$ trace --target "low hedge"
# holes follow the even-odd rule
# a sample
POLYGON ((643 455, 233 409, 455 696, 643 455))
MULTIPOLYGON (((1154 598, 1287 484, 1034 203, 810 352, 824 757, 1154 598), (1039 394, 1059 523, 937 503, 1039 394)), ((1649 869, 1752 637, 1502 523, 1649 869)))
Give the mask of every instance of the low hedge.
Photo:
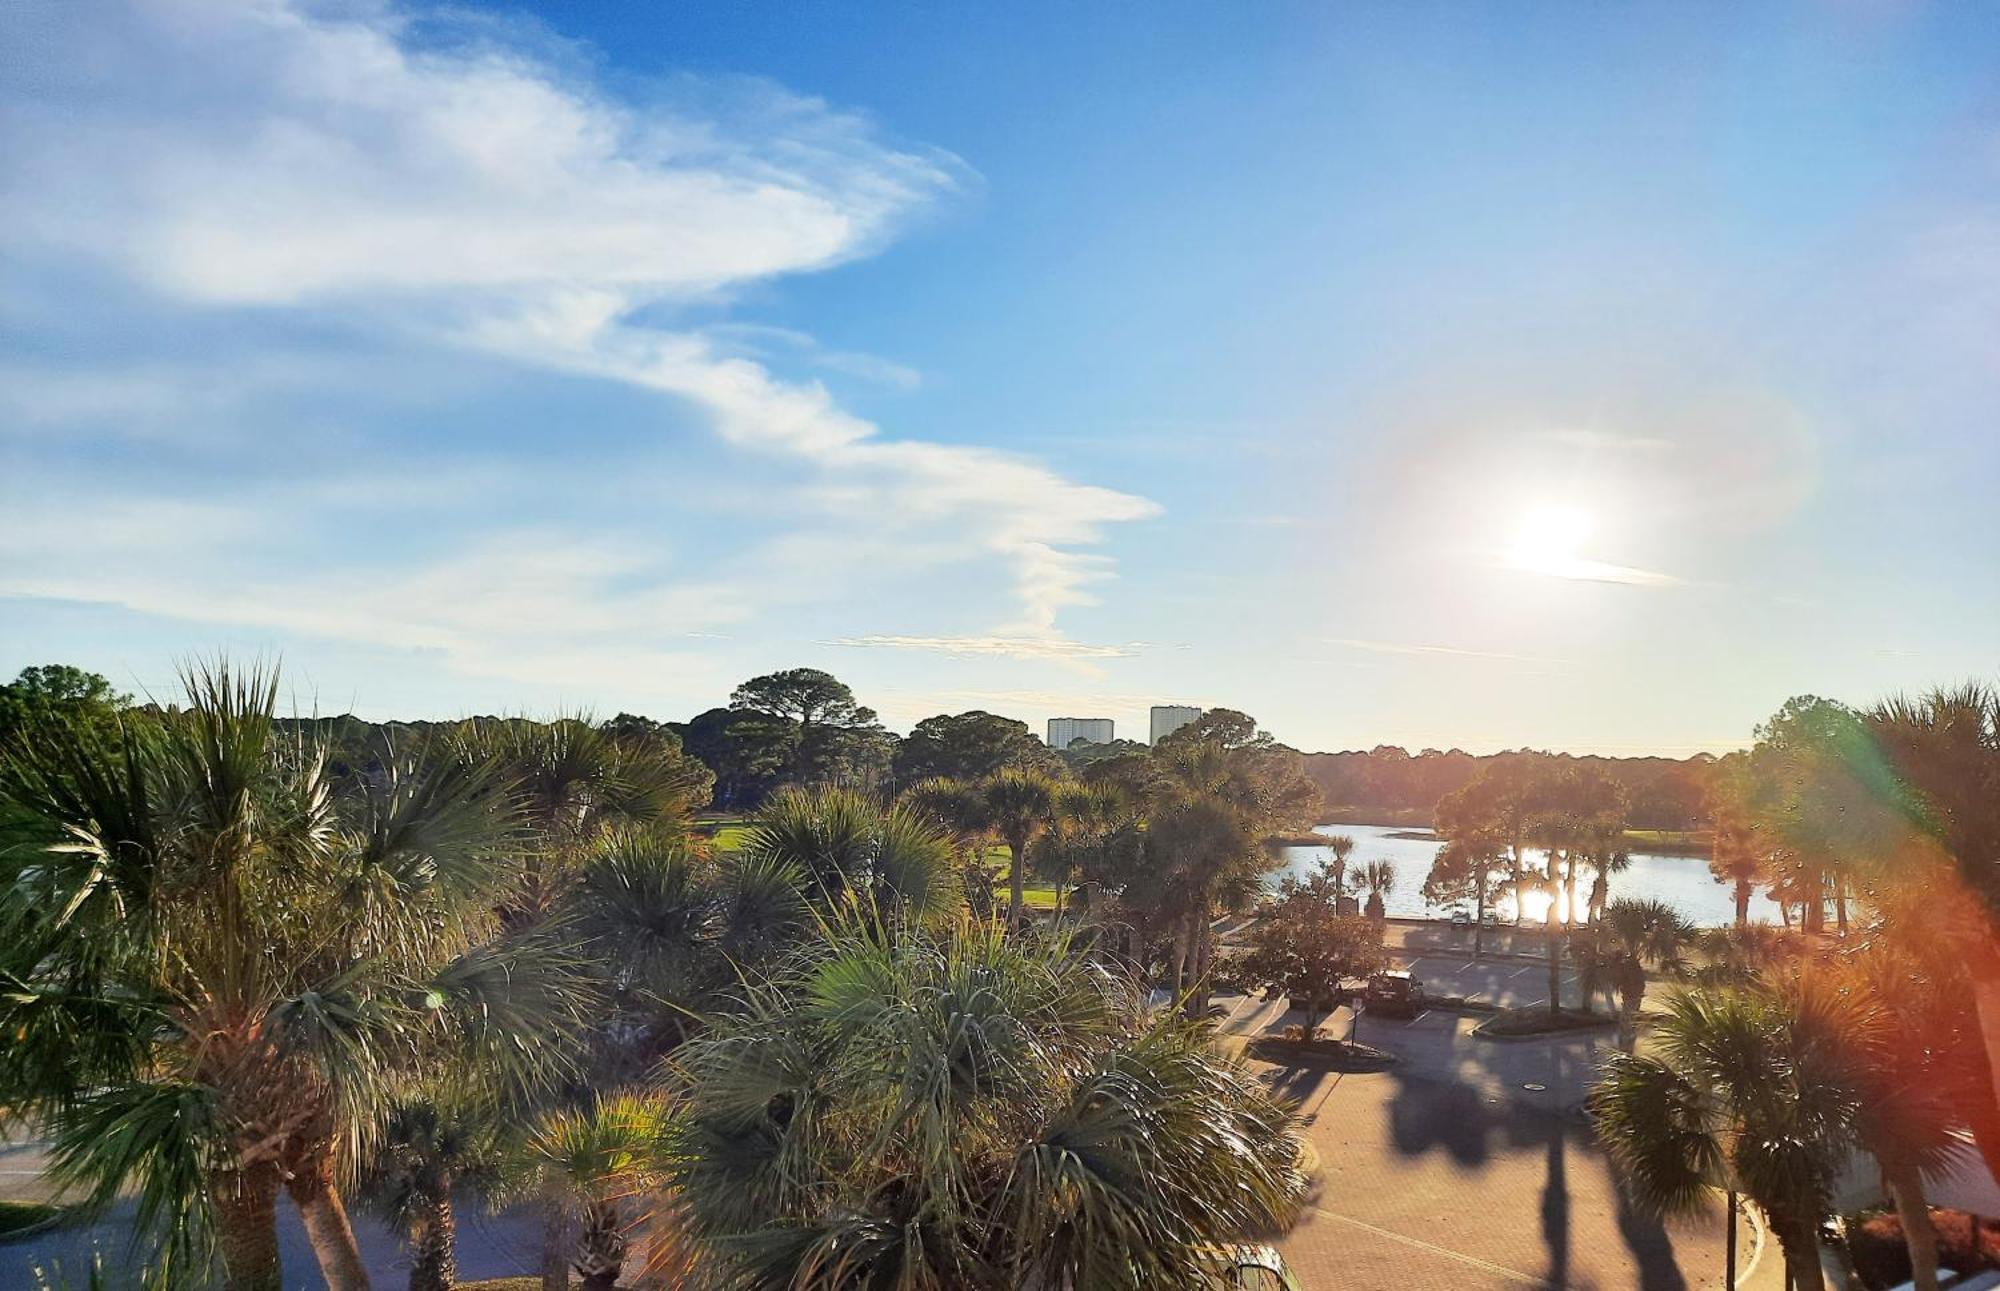
POLYGON ((1572 1033, 1615 1025, 1616 1019, 1605 1015, 1587 1011, 1563 1009, 1552 1015, 1545 1005, 1532 1005, 1498 1012, 1475 1029, 1473 1034, 1487 1038, 1506 1039, 1572 1033))
MULTIPOLYGON (((1857 1275, 1865 1287, 1878 1291, 1910 1281, 1912 1272, 1900 1218, 1894 1212, 1882 1212, 1849 1223, 1846 1230, 1848 1251, 1857 1275)), ((2000 1267, 2000 1221, 1982 1219, 1975 1230, 1974 1217, 1960 1210, 1933 1209, 1930 1213, 1938 1238, 1940 1268, 1966 1275, 2000 1267)))

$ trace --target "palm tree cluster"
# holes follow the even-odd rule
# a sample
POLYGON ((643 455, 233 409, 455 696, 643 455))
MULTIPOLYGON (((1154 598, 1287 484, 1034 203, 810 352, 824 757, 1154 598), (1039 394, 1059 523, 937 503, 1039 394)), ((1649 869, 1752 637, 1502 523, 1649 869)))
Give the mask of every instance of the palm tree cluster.
POLYGON ((855 918, 806 945, 735 1013, 674 1054, 670 1089, 687 1110, 677 1123, 672 1171, 693 1237, 721 1255, 720 1284, 744 1287, 1149 1287, 1199 1284, 1212 1243, 1286 1222, 1302 1194, 1291 1118, 1247 1075, 1213 1053, 1197 1024, 1144 1008, 1144 985, 1105 971, 1060 934, 1008 935, 999 924, 962 924, 948 935, 855 918))
POLYGON ((1006 767, 974 783, 925 782, 895 802, 830 784, 774 792, 729 852, 717 852, 690 826, 710 779, 644 719, 486 720, 408 729, 278 717, 276 672, 219 663, 189 670, 184 705, 33 721, 0 757, 0 1110, 52 1137, 57 1178, 99 1206, 134 1194, 143 1265, 158 1286, 278 1287, 277 1205, 295 1204, 329 1287, 367 1287, 346 1204, 363 1201, 406 1238, 414 1291, 452 1285, 458 1207, 532 1203, 543 1217, 542 1285, 614 1286, 622 1278, 752 1284, 783 1267, 814 1285, 1139 1285, 1192 1275, 1202 1248, 1279 1221, 1297 1198, 1296 1141, 1289 1118, 1211 1050, 1201 1025, 1145 1007, 1147 950, 1171 942, 1182 981, 1206 970, 1208 915, 1262 870, 1257 831, 1299 799, 1297 767, 1265 742, 1187 739, 1173 755, 1069 783, 1006 767), (990 842, 1008 847, 1013 918, 985 920, 974 905, 990 842), (1026 918, 1025 874, 1051 877, 1068 914, 1043 931, 1026 918), (1144 926, 1135 957, 1114 956, 1103 930, 1114 914, 1144 926), (751 1116, 748 1088, 771 1088, 751 1116))
POLYGON ((102 1203, 131 1187, 163 1281, 198 1285, 218 1255, 233 1287, 277 1287, 280 1276, 274 1214, 281 1189, 298 1207, 327 1282, 336 1289, 367 1285, 340 1191, 403 1081, 440 1053, 461 1052, 504 1083, 526 1086, 559 1074, 587 987, 573 953, 534 930, 511 931, 496 912, 530 873, 519 810, 501 771, 457 739, 381 750, 365 774, 336 778, 321 743, 276 729, 276 674, 218 666, 187 675, 188 708, 102 732, 80 727, 35 732, 0 763, 6 900, 0 914, 0 1102, 50 1132, 57 1176, 102 1203))
POLYGON ((1434 823, 1445 842, 1425 883, 1430 892, 1457 897, 1472 895, 1482 913, 1498 889, 1512 892, 1517 925, 1521 920, 1527 895, 1538 894, 1546 901, 1543 927, 1550 1016, 1561 1012, 1562 986, 1561 963, 1569 929, 1597 923, 1609 902, 1609 879, 1629 863, 1623 842, 1627 805, 1624 789, 1598 766, 1588 763, 1501 760, 1488 766, 1469 784, 1440 801, 1434 823), (1580 902, 1577 887, 1587 874, 1592 882, 1580 902), (1539 873, 1533 866, 1531 849, 1543 855, 1539 873))
POLYGON ((1716 874, 1736 887, 1739 923, 1704 934, 1690 960, 1666 913, 1613 902, 1603 952, 1641 984, 1645 967, 1690 977, 1697 984, 1672 996, 1644 1051, 1616 1056, 1592 1100, 1600 1135, 1627 1172, 1640 1199, 1662 1210, 1690 1210, 1718 1190, 1740 1191, 1763 1210, 1785 1250, 1788 1287, 1820 1287, 1816 1231, 1832 1209, 1834 1184, 1858 1152, 1872 1159, 1897 1210, 1918 1288, 1938 1286, 1937 1245, 1924 1185, 1972 1140, 1990 1164, 2000 1164, 1999 1054, 2000 905, 2000 701, 1977 686, 1890 701, 1861 714, 1817 699, 1795 700, 1761 730, 1757 749, 1717 767, 1716 874), (1785 931, 1743 921, 1748 886, 1767 879, 1789 910, 1785 931))

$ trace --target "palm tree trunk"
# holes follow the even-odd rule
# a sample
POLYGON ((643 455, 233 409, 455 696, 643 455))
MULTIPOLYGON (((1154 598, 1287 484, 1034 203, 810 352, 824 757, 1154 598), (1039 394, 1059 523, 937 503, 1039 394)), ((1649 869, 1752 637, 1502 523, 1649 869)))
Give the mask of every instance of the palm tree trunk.
POLYGON ((1774 1215, 1772 1225, 1784 1257, 1787 1291, 1825 1291, 1824 1273, 1820 1262, 1818 1238, 1815 1224, 1809 1219, 1780 1219, 1774 1215))
POLYGON ((580 1242, 581 1254, 579 1264, 584 1291, 613 1291, 622 1270, 627 1248, 620 1209, 615 1202, 594 1204, 589 1208, 580 1242))
POLYGON ((1843 938, 1847 936, 1848 928, 1847 886, 1844 876, 1835 876, 1834 887, 1838 933, 1843 938))
POLYGON ((1476 963, 1481 959, 1483 947, 1483 934, 1488 894, 1485 882, 1485 875, 1483 871, 1476 875, 1475 920, 1475 931, 1473 947, 1473 958, 1476 963))
POLYGON ((1619 984, 1620 1006, 1619 1044, 1627 1054, 1635 1050, 1637 1024, 1643 1005, 1645 986, 1644 969, 1636 971, 1636 982, 1629 979, 1619 984))
POLYGON ((281 1291, 282 1273, 276 1233, 276 1176, 267 1170, 253 1170, 247 1177, 239 1171, 220 1171, 211 1177, 211 1189, 217 1214, 218 1235, 228 1291, 281 1291))
POLYGON ((1560 938, 1553 895, 1545 925, 1545 931, 1550 1017, 1557 1017, 1560 1012, 1561 981, 1560 972, 1560 938))
POLYGON ((457 1280, 455 1260, 455 1220, 449 1190, 423 1198, 414 1243, 413 1261, 409 1282, 409 1291, 451 1291, 457 1280))
POLYGON ((568 1291, 570 1255, 574 1240, 573 1226, 569 1212, 552 1194, 544 1200, 544 1220, 540 1270, 542 1291, 568 1291))
POLYGON ((1203 915, 1199 920, 1199 929, 1196 935, 1195 995, 1191 1000, 1191 1015, 1198 1018, 1205 1015, 1210 997, 1208 982, 1213 950, 1213 934, 1212 921, 1203 915))
POLYGON ((1024 887, 1024 844, 1010 839, 1008 843, 1010 854, 1010 892, 1009 921, 1010 927, 1019 927, 1023 919, 1025 902, 1024 887))
POLYGON ((1514 895, 1515 913, 1513 922, 1517 929, 1524 920, 1522 896, 1522 887, 1525 870, 1522 861, 1520 844, 1518 840, 1511 844, 1510 861, 1510 885, 1514 895))
POLYGON ((1177 1001, 1187 986, 1187 969, 1189 965, 1192 939, 1190 916, 1178 920, 1171 952, 1173 995, 1177 1001))
POLYGON ((1753 889, 1749 879, 1740 878, 1735 881, 1734 895, 1735 899, 1735 925, 1740 928, 1748 925, 1749 907, 1753 889))
POLYGON ((1884 1179, 1895 1205, 1901 1224, 1912 1267, 1914 1291, 1938 1291, 1938 1258, 1937 1237, 1926 1202, 1920 1173, 1905 1162, 1897 1162, 1893 1168, 1886 1161, 1883 1165, 1884 1179))
POLYGON ((1986 1075, 1993 1101, 1983 1108, 1976 1109, 1970 1118, 1975 1137, 1989 1170, 2000 1178, 2000 964, 1986 963, 1972 966, 1972 990, 1987 1069, 1986 1075))
POLYGON ((311 1247, 330 1291, 369 1291, 371 1283, 358 1251, 352 1227, 333 1181, 333 1160, 330 1152, 321 1151, 287 1181, 287 1192, 299 1210, 311 1247))

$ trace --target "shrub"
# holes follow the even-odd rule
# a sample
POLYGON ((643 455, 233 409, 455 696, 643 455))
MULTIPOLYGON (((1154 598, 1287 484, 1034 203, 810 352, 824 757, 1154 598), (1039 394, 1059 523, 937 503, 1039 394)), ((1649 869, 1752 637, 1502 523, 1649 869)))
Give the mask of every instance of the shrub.
MULTIPOLYGON (((1912 1271, 1899 1217, 1892 1212, 1875 1214, 1848 1226, 1848 1252, 1864 1286, 1878 1290, 1909 1281, 1912 1271)), ((2000 1221, 1979 1220, 1976 1233, 1974 1217, 1960 1210, 1931 1210, 1933 1226, 1937 1229, 1940 1267, 1967 1274, 2000 1267, 2000 1221)))

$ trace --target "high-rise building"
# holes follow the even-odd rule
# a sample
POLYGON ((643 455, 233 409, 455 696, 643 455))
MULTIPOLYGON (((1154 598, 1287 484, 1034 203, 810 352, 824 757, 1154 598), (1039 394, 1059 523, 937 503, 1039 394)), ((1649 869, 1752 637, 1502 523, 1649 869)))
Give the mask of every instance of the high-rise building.
POLYGON ((1047 742, 1054 749, 1067 749, 1074 741, 1081 739, 1094 744, 1108 744, 1114 740, 1114 723, 1112 719, 1083 718, 1066 717, 1049 719, 1047 725, 1047 742))
POLYGON ((1150 743, 1156 743, 1167 735, 1191 723, 1201 716, 1204 710, 1198 707, 1179 705, 1156 705, 1150 709, 1150 743))

